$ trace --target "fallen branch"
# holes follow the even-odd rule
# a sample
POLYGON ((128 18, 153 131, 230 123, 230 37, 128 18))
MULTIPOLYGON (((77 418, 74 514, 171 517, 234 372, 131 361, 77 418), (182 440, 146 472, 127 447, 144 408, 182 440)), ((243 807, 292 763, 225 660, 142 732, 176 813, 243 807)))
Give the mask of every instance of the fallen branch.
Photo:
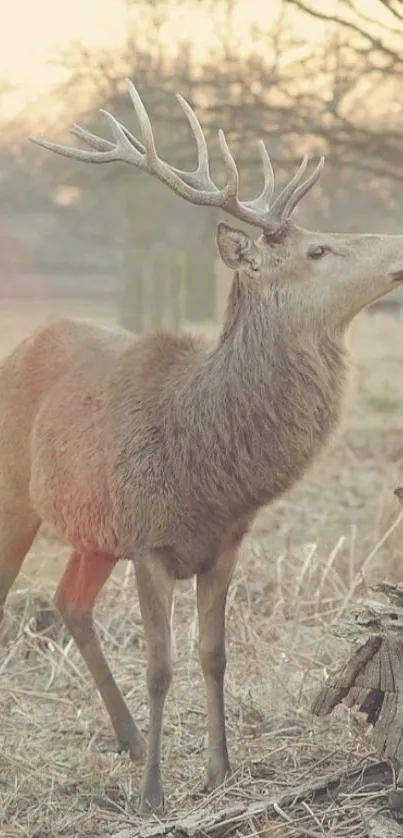
POLYGON ((368 823, 368 838, 402 838, 403 834, 403 829, 401 825, 392 821, 385 816, 380 815, 370 819, 368 823))
POLYGON ((393 773, 391 768, 386 762, 377 762, 366 766, 361 765, 347 771, 340 771, 317 779, 281 795, 265 797, 252 803, 244 802, 223 808, 214 812, 203 810, 182 819, 165 823, 154 822, 139 829, 129 827, 111 835, 110 838, 207 838, 220 838, 223 834, 227 835, 238 830, 243 823, 272 813, 276 815, 276 809, 286 809, 306 800, 319 802, 328 798, 335 799, 339 793, 375 793, 393 784, 393 773))

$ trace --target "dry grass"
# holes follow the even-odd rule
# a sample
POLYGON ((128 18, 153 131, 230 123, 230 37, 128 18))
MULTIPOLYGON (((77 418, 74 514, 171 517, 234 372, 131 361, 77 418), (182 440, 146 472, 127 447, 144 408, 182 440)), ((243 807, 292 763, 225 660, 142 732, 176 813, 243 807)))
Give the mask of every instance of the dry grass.
MULTIPOLYGON (((401 580, 403 523, 396 524, 399 507, 392 495, 403 456, 403 357, 402 322, 379 315, 361 321, 354 339, 360 358, 359 385, 343 438, 293 494, 263 515, 244 548, 228 601, 228 668, 226 689, 229 745, 234 769, 233 783, 209 796, 203 791, 206 712, 202 680, 197 661, 197 641, 193 587, 190 582, 179 585, 175 612, 176 656, 174 681, 167 701, 163 766, 167 804, 167 820, 184 819, 192 814, 201 821, 215 811, 239 803, 264 801, 324 775, 373 759, 371 740, 361 722, 343 707, 326 720, 313 719, 309 712, 311 697, 329 670, 349 652, 345 643, 331 636, 331 625, 374 579, 401 580)), ((0 835, 4 838, 105 837, 131 825, 133 835, 147 825, 134 813, 141 768, 115 753, 113 736, 104 710, 71 640, 47 605, 55 574, 48 571, 54 555, 67 556, 45 531, 34 545, 18 587, 10 597, 0 647, 0 835)), ((226 834, 279 838, 367 836, 369 814, 385 805, 385 791, 374 789, 363 794, 348 794, 272 808, 258 817, 242 815, 224 828, 226 834)), ((109 583, 97 611, 98 628, 117 679, 143 731, 147 729, 144 641, 131 566, 122 566, 109 583)))

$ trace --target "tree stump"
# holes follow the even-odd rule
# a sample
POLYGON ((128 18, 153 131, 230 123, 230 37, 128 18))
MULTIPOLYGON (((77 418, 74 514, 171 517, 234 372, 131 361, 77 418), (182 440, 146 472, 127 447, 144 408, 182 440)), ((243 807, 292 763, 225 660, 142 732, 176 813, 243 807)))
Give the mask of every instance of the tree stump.
MULTIPOLYGON (((349 707, 356 707, 366 715, 368 723, 373 726, 373 739, 375 747, 382 759, 390 760, 398 773, 403 774, 403 687, 403 585, 381 582, 371 587, 372 591, 383 594, 387 601, 370 601, 358 609, 352 611, 342 626, 337 626, 334 632, 356 643, 362 637, 368 637, 353 653, 345 666, 331 676, 316 696, 312 704, 312 712, 319 716, 328 715, 342 701, 349 707)), ((391 803, 401 808, 403 804, 403 782, 402 787, 392 795, 391 803)), ((394 490, 398 500, 403 506, 403 486, 394 490)))

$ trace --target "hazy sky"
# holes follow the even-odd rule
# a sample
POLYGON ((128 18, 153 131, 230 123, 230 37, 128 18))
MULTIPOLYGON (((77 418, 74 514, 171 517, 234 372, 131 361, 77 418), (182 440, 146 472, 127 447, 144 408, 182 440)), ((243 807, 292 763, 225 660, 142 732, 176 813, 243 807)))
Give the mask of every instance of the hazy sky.
MULTIPOLYGON (((2 24, 0 30, 0 78, 8 78, 19 86, 19 93, 16 101, 21 106, 58 81, 62 72, 49 64, 50 59, 73 40, 81 41, 90 47, 119 45, 123 41, 127 22, 124 0, 0 0, 0 9, 2 24)), ((200 51, 213 37, 211 18, 199 9, 197 14, 191 3, 187 10, 183 5, 166 28, 166 41, 189 38, 200 51)), ((235 25, 238 34, 245 37, 245 49, 248 44, 248 25, 255 23, 265 27, 278 9, 279 0, 238 0, 238 9, 235 25)), ((310 19, 304 22, 304 36, 311 39, 318 36, 318 28, 310 19)), ((320 0, 319 7, 326 12, 337 11, 338 0, 320 0)), ((378 5, 373 0, 362 0, 367 13, 373 12, 378 5)), ((302 25, 299 18, 298 29, 302 25)))
MULTIPOLYGON (((51 55, 74 39, 82 41, 91 46, 100 46, 118 44, 123 40, 126 22, 126 12, 123 0, 10 0, 0 0, 0 12, 3 11, 0 33, 0 76, 6 76, 31 88, 44 86, 52 81, 55 71, 44 63, 51 55)), ((176 22, 176 31, 179 36, 193 36, 197 42, 208 36, 208 16, 190 10, 182 10, 176 22), (201 17, 206 19, 203 27, 201 17)), ((272 16, 278 4, 278 0, 239 0, 240 19, 247 17, 252 21, 265 21, 272 16)))
POLYGON ((118 0, 10 0, 0 0, 0 11, 3 10, 2 23, 0 30, 0 77, 8 76, 18 84, 23 84, 32 89, 42 87, 52 82, 55 71, 44 63, 50 56, 73 39, 83 41, 89 45, 94 46, 117 43, 123 38, 125 24, 124 5, 118 0))

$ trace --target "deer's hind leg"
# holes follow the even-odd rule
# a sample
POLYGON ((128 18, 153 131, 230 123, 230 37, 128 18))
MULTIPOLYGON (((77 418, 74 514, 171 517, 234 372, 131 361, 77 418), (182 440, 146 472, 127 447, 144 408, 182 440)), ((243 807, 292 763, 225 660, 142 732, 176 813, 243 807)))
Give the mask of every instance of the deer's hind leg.
POLYGON ((160 768, 161 735, 165 700, 170 686, 172 674, 171 655, 171 618, 175 580, 172 574, 166 569, 163 553, 151 551, 138 557, 135 563, 135 567, 140 607, 147 647, 147 683, 149 699, 149 728, 146 759, 141 786, 139 811, 144 814, 161 811, 164 805, 163 785, 161 781, 160 768))
POLYGON ((132 759, 142 758, 145 750, 143 738, 133 719, 113 676, 101 648, 93 620, 93 609, 97 597, 110 575, 116 563, 116 559, 108 555, 90 552, 79 553, 73 552, 55 595, 54 602, 74 639, 85 662, 93 677, 111 720, 117 739, 119 750, 128 750, 132 759))
POLYGON ((30 507, 28 502, 16 497, 7 499, 6 503, 2 501, 2 487, 0 487, 0 624, 3 617, 5 603, 10 589, 18 575, 24 560, 38 531, 41 522, 37 515, 30 507))

